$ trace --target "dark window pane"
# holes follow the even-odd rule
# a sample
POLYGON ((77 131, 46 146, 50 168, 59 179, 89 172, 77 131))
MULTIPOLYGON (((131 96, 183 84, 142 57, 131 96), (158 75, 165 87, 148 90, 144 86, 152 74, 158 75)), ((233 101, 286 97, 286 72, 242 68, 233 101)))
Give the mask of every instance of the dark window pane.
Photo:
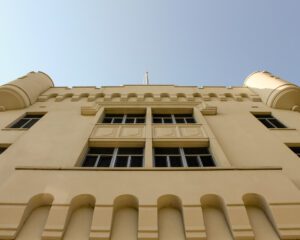
POLYGON ((186 122, 189 123, 195 123, 195 120, 192 118, 186 118, 186 122))
POLYGON ((278 128, 286 128, 282 123, 277 120, 278 119, 272 118, 274 119, 270 119, 268 120, 278 128))
POLYGON ((185 123, 184 119, 182 118, 176 118, 175 121, 176 119, 176 123, 185 123))
POLYGON ((266 120, 264 119, 259 119, 261 123, 262 123, 268 128, 273 128, 275 127, 266 120))
POLYGON ((291 150, 295 153, 299 154, 300 152, 300 147, 290 147, 291 150))
POLYGON ((187 117, 192 117, 192 114, 174 114, 175 117, 182 117, 180 118, 187 117))
POLYGON ((170 163, 171 167, 182 167, 183 165, 181 159, 181 157, 179 156, 170 156, 169 159, 170 159, 170 163))
POLYGON ((87 155, 84 162, 83 167, 94 167, 95 164, 97 159, 97 156, 91 156, 87 155))
POLYGON ((215 166, 214 162, 211 156, 201 156, 201 160, 204 167, 215 166))
POLYGON ((109 167, 111 162, 112 156, 101 156, 99 161, 97 167, 109 167))
POLYGON ((182 148, 184 149, 184 153, 188 155, 191 154, 209 154, 209 151, 207 147, 200 147, 198 148, 182 148))
POLYGON ((22 119, 20 119, 20 120, 11 126, 11 128, 20 128, 30 120, 22 119))
POLYGON ((143 167, 143 157, 141 156, 132 156, 131 159, 130 167, 143 167))
POLYGON ((121 118, 114 118, 113 121, 113 123, 122 123, 123 119, 121 118))
POLYGON ((104 118, 102 123, 112 123, 112 118, 104 117, 106 118, 104 118))
POLYGON ((273 116, 269 114, 265 115, 255 115, 255 117, 259 118, 257 119, 263 118, 261 119, 269 118, 273 118, 273 116))
POLYGON ((136 119, 132 118, 126 118, 125 124, 126 123, 134 123, 134 120, 136 119))
POLYGON ((145 117, 145 114, 128 114, 127 117, 135 117, 133 118, 140 117, 145 117))
POLYGON ((0 150, 0 154, 4 152, 6 149, 7 148, 2 148, 1 146, 0 150))
POLYGON ((198 160, 197 156, 186 156, 187 163, 188 167, 198 167, 200 166, 198 160))
POLYGON ((129 156, 117 156, 115 164, 115 167, 127 167, 128 157, 129 156))
POLYGON ((172 123, 172 118, 163 118, 163 123, 172 123))
POLYGON ((137 118, 136 121, 136 123, 145 123, 145 118, 137 118))
POLYGON ((155 154, 160 155, 165 155, 174 154, 178 154, 179 156, 179 148, 155 148, 155 154))
POLYGON ((171 114, 153 114, 153 117, 158 117, 167 118, 165 117, 171 118, 171 114))
POLYGON ((143 154, 143 148, 119 148, 118 151, 118 155, 120 155, 124 154, 129 155, 134 154, 139 155, 143 154))
POLYGON ((113 154, 114 148, 90 148, 89 150, 89 154, 113 154))
POLYGON ((162 123, 162 119, 160 118, 153 118, 153 123, 162 123))
POLYGON ((167 157, 163 156, 155 156, 155 167, 167 167, 167 157))
POLYGON ((109 117, 113 118, 114 117, 123 118, 124 114, 106 114, 105 117, 109 117))
POLYGON ((32 118, 39 119, 44 115, 27 115, 23 118, 32 118))
POLYGON ((23 127, 24 128, 29 128, 33 126, 39 119, 32 119, 28 121, 23 127))

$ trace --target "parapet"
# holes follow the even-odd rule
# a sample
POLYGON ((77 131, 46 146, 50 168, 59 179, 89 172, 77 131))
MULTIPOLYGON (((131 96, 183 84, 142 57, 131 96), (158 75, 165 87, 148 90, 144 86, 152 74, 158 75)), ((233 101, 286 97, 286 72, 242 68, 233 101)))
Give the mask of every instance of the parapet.
POLYGON ((54 86, 52 79, 46 74, 42 72, 31 72, 26 75, 8 83, 0 86, 0 108, 2 111, 5 110, 20 109, 25 108, 35 103, 40 94, 41 94, 50 88, 54 86))
POLYGON ((248 87, 261 97, 262 101, 270 107, 280 109, 291 110, 296 111, 300 111, 300 89, 298 86, 280 78, 280 77, 272 75, 272 74, 266 71, 259 71, 252 74, 245 79, 244 86, 248 87))

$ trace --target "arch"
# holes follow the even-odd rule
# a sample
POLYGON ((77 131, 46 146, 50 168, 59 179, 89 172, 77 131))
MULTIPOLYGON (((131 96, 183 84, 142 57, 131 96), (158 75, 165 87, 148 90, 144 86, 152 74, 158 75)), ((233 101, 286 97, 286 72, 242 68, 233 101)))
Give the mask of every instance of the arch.
POLYGON ((160 95, 161 101, 170 101, 170 95, 167 93, 161 93, 160 95))
POLYGON ((114 200, 114 205, 113 218, 111 236, 111 240, 136 239, 137 239, 138 227, 138 200, 135 196, 131 195, 121 195, 114 200))
POLYGON ((95 197, 89 194, 82 194, 73 198, 70 204, 69 210, 67 216, 65 224, 65 231, 63 237, 64 240, 70 240, 75 239, 88 240, 89 238, 90 231, 95 203, 96 202, 95 197))
POLYGON ((129 93, 127 96, 128 101, 136 101, 137 99, 137 94, 135 93, 129 93))
POLYGON ((28 239, 37 240, 41 239, 42 233, 47 220, 50 209, 54 198, 51 194, 46 193, 42 193, 34 196, 30 199, 25 209, 17 231, 16 240, 23 240, 28 239))
POLYGON ((88 93, 81 93, 80 96, 80 98, 88 98, 90 94, 88 93))
POLYGON ((99 99, 99 101, 103 101, 103 100, 105 96, 105 94, 103 93, 97 93, 95 96, 95 100, 99 99))
POLYGON ((216 93, 209 93, 209 95, 208 93, 209 97, 213 98, 217 98, 217 97, 216 93))
POLYGON ((144 100, 147 101, 153 101, 154 99, 154 95, 151 93, 145 93, 144 96, 144 100))
POLYGON ((111 98, 120 98, 121 96, 121 94, 119 93, 112 93, 111 96, 111 98))
POLYGON ((111 97, 112 101, 120 101, 121 97, 121 94, 119 93, 115 93, 111 94, 111 97))
POLYGON ((233 100, 233 95, 230 93, 226 93, 224 94, 227 100, 233 100))
POLYGON ((247 193, 242 197, 248 216, 249 220, 253 230, 255 237, 255 239, 259 240, 263 239, 278 240, 280 239, 280 235, 278 231, 270 209, 266 201, 263 196, 260 195, 255 193, 247 193))
POLYGON ((130 98, 138 97, 137 96, 137 94, 135 93, 128 93, 127 97, 130 98))
POLYGON ((239 95, 243 98, 249 98, 249 97, 247 93, 242 93, 239 95))
POLYGON ((210 240, 232 240, 234 239, 231 228, 230 229, 230 224, 225 204, 222 198, 215 194, 208 194, 203 196, 200 200, 203 213, 204 222, 206 231, 207 239, 210 240))
POLYGON ((193 93, 193 97, 196 98, 201 98, 201 94, 199 93, 193 93))
POLYGON ((159 198, 157 202, 158 210, 158 219, 159 239, 162 240, 170 240, 168 239, 177 240, 185 240, 186 238, 185 234, 185 230, 182 211, 182 204, 180 198, 174 195, 164 195, 159 198))

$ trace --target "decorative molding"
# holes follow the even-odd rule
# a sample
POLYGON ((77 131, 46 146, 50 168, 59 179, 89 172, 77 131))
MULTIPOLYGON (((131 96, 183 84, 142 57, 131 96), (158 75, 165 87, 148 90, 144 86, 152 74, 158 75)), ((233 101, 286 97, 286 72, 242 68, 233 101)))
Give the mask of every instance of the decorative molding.
POLYGON ((96 114, 100 108, 100 105, 96 103, 97 104, 95 104, 88 106, 82 106, 81 109, 81 115, 88 116, 92 116, 96 115, 96 114))
POLYGON ((217 113, 217 107, 215 106, 210 106, 206 103, 202 103, 202 109, 199 111, 204 115, 216 115, 217 113))

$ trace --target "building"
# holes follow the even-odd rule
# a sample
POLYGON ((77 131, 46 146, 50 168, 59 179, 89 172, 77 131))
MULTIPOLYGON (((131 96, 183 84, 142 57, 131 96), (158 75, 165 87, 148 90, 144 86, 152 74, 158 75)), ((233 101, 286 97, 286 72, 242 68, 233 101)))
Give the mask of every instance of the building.
POLYGON ((95 87, 55 87, 50 77, 43 72, 33 72, 0 87, 0 239, 83 240, 87 239, 138 240, 193 240, 206 239, 210 240, 245 239, 271 240, 276 239, 300 239, 300 88, 265 71, 254 73, 247 77, 242 87, 151 85, 134 85, 95 87))

